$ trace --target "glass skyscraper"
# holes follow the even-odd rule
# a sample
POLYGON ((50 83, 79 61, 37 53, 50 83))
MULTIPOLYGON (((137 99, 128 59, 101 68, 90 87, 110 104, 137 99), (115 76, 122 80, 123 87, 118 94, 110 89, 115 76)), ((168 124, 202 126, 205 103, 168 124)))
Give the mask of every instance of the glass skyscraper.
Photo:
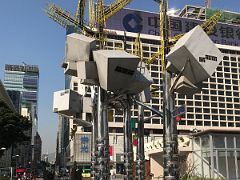
MULTIPOLYGON (((31 120, 32 124, 32 128, 30 132, 28 133, 31 133, 31 142, 28 147, 33 148, 35 147, 35 138, 37 134, 38 124, 38 100, 39 78, 39 70, 38 66, 32 65, 12 65, 6 64, 5 66, 4 81, 4 85, 13 102, 15 102, 14 104, 21 115, 26 116, 31 120)), ((27 163, 32 160, 33 160, 34 154, 33 155, 34 149, 27 153, 29 154, 27 159, 22 161, 23 165, 27 163)), ((24 149, 22 149, 22 153, 26 153, 26 147, 24 151, 24 149)))
MULTIPOLYGON (((12 65, 6 64, 5 67, 4 84, 5 88, 9 91, 19 91, 21 95, 20 97, 21 99, 20 104, 21 108, 21 113, 22 115, 24 110, 27 114, 31 116, 32 122, 32 139, 33 141, 37 131, 37 108, 38 96, 39 74, 39 70, 37 66, 29 65, 12 65)), ((32 140, 32 145, 34 143, 32 140)))

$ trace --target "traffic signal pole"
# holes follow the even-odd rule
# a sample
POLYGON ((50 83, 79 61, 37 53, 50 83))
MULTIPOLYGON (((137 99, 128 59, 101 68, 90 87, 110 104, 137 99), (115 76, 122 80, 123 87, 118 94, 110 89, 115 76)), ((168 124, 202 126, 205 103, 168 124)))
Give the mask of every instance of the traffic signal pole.
POLYGON ((167 0, 162 0, 160 4, 160 34, 162 50, 161 57, 163 76, 163 114, 164 118, 163 129, 163 138, 164 146, 163 150, 164 154, 163 158, 164 160, 164 180, 179 180, 179 168, 178 147, 178 140, 177 125, 173 115, 173 112, 175 108, 174 99, 174 92, 170 91, 171 87, 171 81, 172 75, 166 71, 166 63, 167 65, 166 56, 169 51, 169 19, 167 13, 168 7, 167 0))

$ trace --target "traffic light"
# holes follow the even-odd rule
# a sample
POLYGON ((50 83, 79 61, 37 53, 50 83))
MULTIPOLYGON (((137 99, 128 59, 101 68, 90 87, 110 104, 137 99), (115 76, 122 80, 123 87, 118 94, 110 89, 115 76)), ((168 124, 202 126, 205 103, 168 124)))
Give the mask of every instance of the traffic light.
POLYGON ((179 115, 178 115, 175 117, 177 122, 181 121, 182 117, 179 115))

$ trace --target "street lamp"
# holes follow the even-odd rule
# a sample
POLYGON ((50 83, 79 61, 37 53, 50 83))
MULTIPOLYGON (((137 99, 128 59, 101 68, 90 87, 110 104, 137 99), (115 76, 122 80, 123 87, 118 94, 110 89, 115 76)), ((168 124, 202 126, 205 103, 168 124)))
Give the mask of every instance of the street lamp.
POLYGON ((5 146, 4 148, 3 146, 0 150, 2 151, 6 150, 5 146))

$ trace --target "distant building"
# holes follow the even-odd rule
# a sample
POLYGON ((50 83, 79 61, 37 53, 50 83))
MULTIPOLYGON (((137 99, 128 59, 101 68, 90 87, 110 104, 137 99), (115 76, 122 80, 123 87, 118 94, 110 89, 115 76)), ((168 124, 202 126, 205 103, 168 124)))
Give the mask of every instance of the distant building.
POLYGON ((21 93, 20 91, 12 90, 7 90, 7 92, 10 97, 12 101, 14 106, 18 113, 20 113, 21 107, 21 93))
POLYGON ((35 142, 34 151, 35 153, 33 154, 37 157, 35 159, 36 163, 39 163, 41 160, 42 141, 40 136, 38 132, 37 131, 37 135, 35 137, 35 142))
MULTIPOLYGON (((31 142, 27 143, 27 142, 21 145, 15 150, 20 156, 20 161, 22 166, 26 166, 29 162, 36 161, 33 159, 40 159, 39 153, 35 154, 36 150, 40 146, 36 146, 35 142, 36 136, 38 136, 37 130, 38 128, 38 101, 39 79, 39 70, 37 66, 31 65, 11 65, 7 64, 5 66, 4 81, 4 85, 8 92, 14 104, 16 109, 18 109, 21 115, 26 116, 31 120, 32 124, 32 129, 28 132, 31 137, 31 142)), ((41 152, 41 149, 37 151, 41 152)))

